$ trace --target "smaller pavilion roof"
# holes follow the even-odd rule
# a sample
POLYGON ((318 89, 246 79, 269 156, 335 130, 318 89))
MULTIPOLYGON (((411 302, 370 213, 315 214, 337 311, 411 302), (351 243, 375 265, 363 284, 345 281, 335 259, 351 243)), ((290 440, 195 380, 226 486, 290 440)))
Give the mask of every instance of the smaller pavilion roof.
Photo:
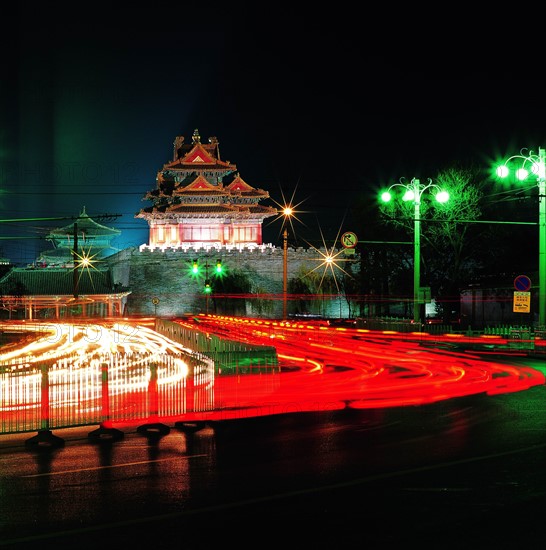
POLYGON ((71 236, 74 232, 74 226, 77 224, 78 233, 83 233, 90 237, 97 236, 115 236, 121 234, 121 230, 107 227, 96 222, 87 214, 83 206, 83 210, 74 222, 66 226, 60 228, 54 229, 49 233, 48 238, 57 237, 65 237, 67 234, 71 236))

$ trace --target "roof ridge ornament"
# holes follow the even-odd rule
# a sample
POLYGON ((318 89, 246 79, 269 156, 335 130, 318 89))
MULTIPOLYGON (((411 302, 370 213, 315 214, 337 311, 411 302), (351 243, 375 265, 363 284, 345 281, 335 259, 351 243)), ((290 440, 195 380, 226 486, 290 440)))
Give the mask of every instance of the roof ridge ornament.
POLYGON ((198 129, 195 129, 193 133, 192 139, 193 143, 200 143, 200 135, 198 129))

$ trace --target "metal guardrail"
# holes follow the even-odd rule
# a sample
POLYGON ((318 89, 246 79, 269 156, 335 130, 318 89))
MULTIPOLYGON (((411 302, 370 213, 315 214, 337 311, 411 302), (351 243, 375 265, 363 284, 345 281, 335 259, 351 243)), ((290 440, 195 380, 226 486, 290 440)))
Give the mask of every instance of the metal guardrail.
POLYGON ((528 325, 516 325, 502 324, 491 326, 487 326, 483 329, 477 330, 470 327, 463 329, 452 324, 432 323, 423 323, 417 326, 411 319, 404 319, 384 317, 385 318, 357 318, 355 323, 357 327, 371 330, 392 331, 403 333, 412 332, 423 332, 431 334, 465 333, 471 335, 478 335, 477 334, 501 336, 505 338, 518 339, 528 339, 535 338, 546 339, 546 328, 534 328, 528 325))
POLYGON ((190 349, 195 349, 214 360, 216 372, 218 374, 228 374, 236 371, 240 374, 244 372, 245 366, 257 367, 262 364, 267 370, 279 364, 275 346, 252 345, 242 342, 232 340, 184 326, 177 322, 164 319, 157 319, 154 328, 157 332, 190 349))
POLYGON ((453 331, 453 326, 446 324, 433 324, 423 323, 419 325, 414 324, 413 321, 404 319, 380 318, 360 318, 356 320, 356 327, 371 330, 392 331, 404 333, 413 332, 426 332, 430 334, 445 334, 453 331))
MULTIPOLYGON (((67 357, 59 361, 38 365, 4 364, 0 365, 0 434, 19 433, 37 431, 39 435, 29 441, 30 445, 56 441, 50 430, 80 426, 100 425, 102 435, 115 434, 114 426, 137 425, 141 431, 152 425, 157 429, 162 422, 175 422, 194 421, 222 408, 221 394, 218 390, 235 392, 240 374, 277 374, 278 364, 269 365, 258 361, 241 365, 231 364, 233 376, 216 374, 213 360, 203 354, 197 356, 142 354, 113 354, 94 358, 87 364, 82 364, 80 356, 67 357)), ((273 390, 278 381, 276 376, 261 377, 263 391, 273 390)))
MULTIPOLYGON (((192 422, 222 408, 223 404, 218 398, 219 390, 235 392, 239 374, 278 374, 279 366, 275 348, 244 345, 183 328, 171 322, 161 322, 158 331, 180 343, 187 344, 188 353, 132 353, 74 354, 38 363, 20 357, 0 363, 0 435, 38 431, 37 435, 28 440, 29 445, 43 445, 62 444, 61 440, 52 434, 53 429, 99 425, 89 436, 98 438, 122 436, 115 426, 139 425, 139 430, 167 430, 163 422, 192 422), (205 351, 190 351, 201 348, 205 351)), ((262 391, 273 390, 278 383, 278 376, 260 377, 262 391)))
POLYGON ((93 357, 88 363, 82 363, 81 358, 78 354, 38 365, 28 365, 17 363, 5 363, 0 365, 0 434, 36 431, 105 423, 144 422, 152 418, 179 416, 191 411, 212 409, 214 405, 213 381, 214 375, 213 362, 206 356, 198 357, 162 354, 115 354, 93 357))

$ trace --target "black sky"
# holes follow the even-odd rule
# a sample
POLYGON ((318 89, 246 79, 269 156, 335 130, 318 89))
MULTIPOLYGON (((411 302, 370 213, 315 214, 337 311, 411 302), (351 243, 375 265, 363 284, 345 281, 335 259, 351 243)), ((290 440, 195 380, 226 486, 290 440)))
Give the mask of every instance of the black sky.
MULTIPOLYGON (((378 186, 406 177, 433 177, 439 170, 456 163, 476 163, 484 166, 496 156, 515 153, 522 147, 536 148, 545 144, 544 95, 533 71, 533 53, 513 36, 498 35, 466 17, 451 27, 439 20, 412 26, 403 13, 395 25, 387 12, 379 15, 349 13, 344 5, 333 11, 294 13, 290 7, 255 5, 253 11, 225 6, 221 9, 205 5, 189 8, 179 3, 171 6, 70 8, 40 4, 16 8, 1 19, 3 53, 0 94, 0 219, 76 216, 84 206, 89 215, 109 213, 122 215, 107 224, 123 229, 117 247, 143 244, 147 238, 146 223, 133 217, 141 207, 150 205, 142 200, 145 192, 154 188, 156 172, 172 157, 172 143, 177 134, 189 138, 196 127, 204 140, 213 135, 219 139, 222 158, 237 164, 240 174, 250 185, 266 189, 277 202, 293 195, 307 213, 302 218, 314 232, 318 224, 327 233, 337 231, 358 196, 372 195, 378 186)), ((3 223, 0 227, 0 236, 26 237, 0 241, 4 254, 16 263, 32 261, 48 244, 42 239, 51 225, 44 222, 3 223)), ((278 244, 278 226, 269 226, 264 234, 269 241, 278 244)))

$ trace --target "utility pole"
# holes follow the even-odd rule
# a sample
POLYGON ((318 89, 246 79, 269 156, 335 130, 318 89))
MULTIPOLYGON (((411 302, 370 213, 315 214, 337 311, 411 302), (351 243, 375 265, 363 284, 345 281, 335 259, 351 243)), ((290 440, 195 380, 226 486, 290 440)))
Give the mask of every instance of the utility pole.
POLYGON ((285 227, 283 234, 283 320, 287 320, 287 284, 288 274, 287 265, 288 245, 287 241, 288 235, 286 228, 285 227))
POLYGON ((73 225, 73 260, 74 264, 73 275, 73 295, 76 300, 78 297, 78 285, 79 281, 78 274, 78 260, 79 262, 78 253, 78 226, 76 220, 73 225))

